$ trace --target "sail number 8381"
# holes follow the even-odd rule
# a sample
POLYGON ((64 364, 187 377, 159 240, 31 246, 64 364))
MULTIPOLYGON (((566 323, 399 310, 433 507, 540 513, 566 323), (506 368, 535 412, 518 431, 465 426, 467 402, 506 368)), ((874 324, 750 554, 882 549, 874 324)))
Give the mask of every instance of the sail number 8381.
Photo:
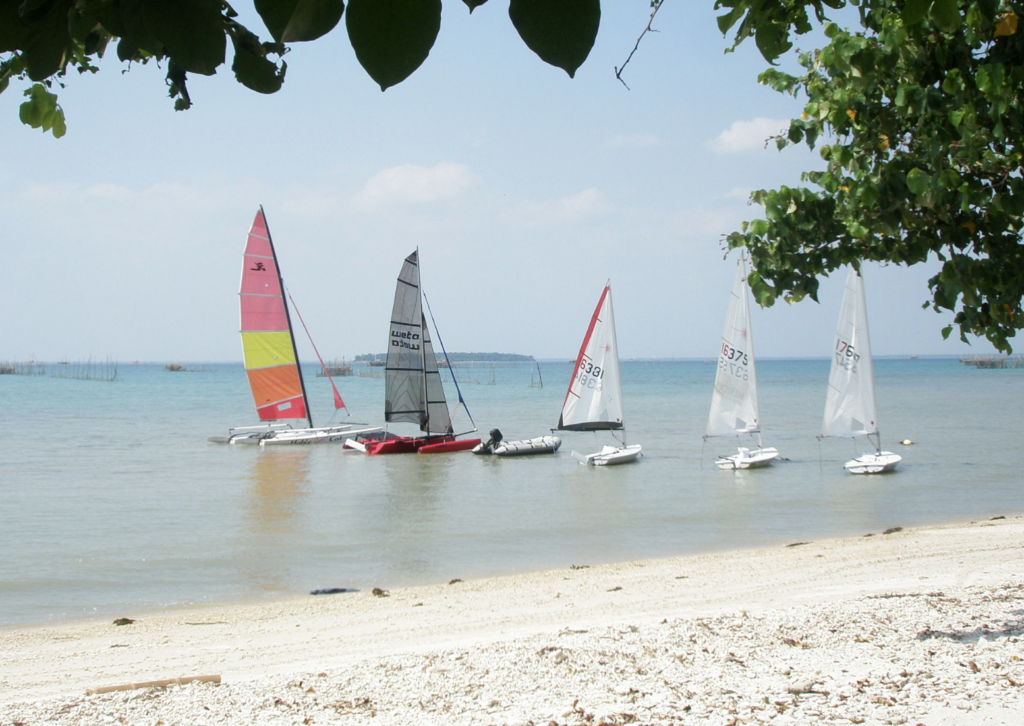
POLYGON ((594 366, 592 361, 580 361, 579 369, 576 377, 581 387, 600 390, 604 373, 604 369, 599 366, 594 366))

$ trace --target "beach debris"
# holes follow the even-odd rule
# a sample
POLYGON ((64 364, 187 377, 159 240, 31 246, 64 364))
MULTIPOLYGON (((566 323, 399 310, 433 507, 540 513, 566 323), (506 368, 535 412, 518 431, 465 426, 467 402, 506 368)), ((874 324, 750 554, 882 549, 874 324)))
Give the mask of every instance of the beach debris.
POLYGON ((87 689, 86 695, 95 695, 119 691, 152 688, 166 688, 171 685, 185 685, 193 682, 221 684, 221 675, 202 675, 198 676, 184 677, 126 684, 115 686, 107 686, 87 689))
POLYGON ((310 594, 315 596, 320 595, 327 595, 358 592, 358 590, 353 588, 343 588, 323 588, 310 591, 310 594))
POLYGON ((616 586, 607 590, 607 592, 612 592, 621 591, 623 588, 620 586, 616 586))
POLYGON ((130 618, 125 617, 121 617, 114 620, 112 625, 119 626, 123 626, 132 624, 137 621, 130 618))
POLYGON ((785 545, 787 547, 796 547, 805 545, 810 544, 810 542, 802 541, 797 541, 799 542, 795 542, 785 545))
POLYGON ((570 567, 571 570, 578 570, 587 569, 591 566, 587 565, 580 565, 572 564, 570 567))
POLYGON ((452 585, 463 582, 463 580, 459 578, 455 578, 451 580, 450 580, 448 584, 452 585))
POLYGON ((382 589, 378 587, 374 587, 371 592, 374 596, 379 597, 389 597, 390 595, 389 591, 382 589))
POLYGON ((903 528, 899 526, 893 527, 882 532, 883 535, 887 535, 895 533, 902 531, 903 528))
POLYGON ((794 695, 799 695, 815 693, 820 693, 814 689, 818 682, 814 681, 808 681, 808 682, 791 686, 787 688, 787 692, 794 695))
POLYGON ((998 515, 991 518, 990 521, 1001 520, 1007 519, 1006 518, 1006 517, 1002 515, 998 515))

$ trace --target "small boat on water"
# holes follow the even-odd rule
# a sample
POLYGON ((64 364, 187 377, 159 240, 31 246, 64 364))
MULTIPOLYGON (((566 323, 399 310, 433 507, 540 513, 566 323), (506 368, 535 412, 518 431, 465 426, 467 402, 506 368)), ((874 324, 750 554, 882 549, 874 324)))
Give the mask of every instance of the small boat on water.
POLYGON ((492 429, 490 433, 490 439, 478 445, 472 449, 473 454, 484 455, 491 454, 504 457, 513 456, 525 456, 543 454, 554 454, 562 444, 561 438, 551 435, 542 436, 524 440, 505 441, 499 429, 492 429))
POLYGON ((642 448, 639 444, 627 445, 623 409, 618 353, 610 284, 610 279, 603 290, 591 319, 577 358, 557 427, 558 430, 582 431, 609 431, 614 436, 614 431, 622 431, 621 446, 606 445, 598 452, 584 455, 573 451, 572 455, 580 464, 602 466, 634 462, 641 454, 642 448))
POLYGON ((863 278, 856 269, 851 268, 848 275, 835 337, 822 431, 820 437, 854 437, 863 435, 875 443, 876 453, 866 453, 847 462, 844 467, 848 472, 856 474, 872 474, 893 471, 902 459, 901 455, 881 450, 875 396, 873 366, 870 344, 863 278))
MULTIPOLYGON (((421 291, 419 258, 417 249, 406 258, 398 278, 391 320, 385 371, 385 422, 417 424, 424 435, 415 437, 399 436, 387 432, 349 445, 371 455, 398 453, 439 453, 468 450, 481 443, 479 438, 461 439, 455 434, 438 366, 423 309, 424 296, 421 291)), ((459 400, 457 409, 466 406, 457 382, 453 376, 459 400)), ((438 341, 447 361, 439 336, 438 341)), ((476 427, 464 433, 476 432, 476 427)))
MULTIPOLYGON (((249 231, 244 252, 239 297, 244 364, 258 417, 265 424, 231 428, 226 436, 208 437, 212 443, 267 445, 341 443, 349 438, 381 431, 380 427, 355 427, 348 423, 321 427, 314 426, 299 362, 289 309, 275 249, 262 207, 259 208, 249 231), (295 427, 292 422, 301 421, 307 425, 295 427)), ((347 409, 331 377, 327 374, 333 393, 335 412, 347 409)))
POLYGON ((745 257, 741 254, 737 267, 723 331, 710 413, 704 439, 711 437, 748 435, 757 437, 757 448, 739 447, 736 454, 719 457, 715 462, 717 468, 734 470, 757 468, 769 465, 779 455, 775 447, 764 448, 761 443, 753 344, 749 310, 749 295, 745 257))

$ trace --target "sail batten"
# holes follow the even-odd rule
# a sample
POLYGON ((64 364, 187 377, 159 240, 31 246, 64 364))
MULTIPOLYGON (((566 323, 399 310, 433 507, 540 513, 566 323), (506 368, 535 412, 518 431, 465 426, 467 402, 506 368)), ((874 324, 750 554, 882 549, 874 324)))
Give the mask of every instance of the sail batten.
POLYGON ((753 344, 750 320, 749 299, 745 258, 741 256, 738 262, 721 340, 712 404, 706 431, 708 437, 753 434, 760 432, 753 344))
POLYGON ((239 294, 240 304, 240 327, 243 349, 243 359, 259 420, 307 419, 312 427, 306 398, 276 255, 262 208, 256 214, 246 241, 239 294))

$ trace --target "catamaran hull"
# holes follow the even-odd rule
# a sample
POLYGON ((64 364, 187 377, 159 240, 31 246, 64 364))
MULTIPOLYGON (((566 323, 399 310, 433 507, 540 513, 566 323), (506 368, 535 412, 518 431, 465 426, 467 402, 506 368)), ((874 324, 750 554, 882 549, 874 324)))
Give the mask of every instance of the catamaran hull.
POLYGON ((720 458, 715 463, 718 468, 728 470, 736 470, 757 468, 768 466, 778 455, 777 449, 773 447, 750 450, 741 446, 737 454, 720 458))
POLYGON ((507 457, 512 456, 523 456, 543 454, 553 454, 558 450, 562 442, 560 438, 553 436, 543 436, 527 440, 503 441, 496 446, 487 448, 485 444, 480 444, 473 448, 473 454, 490 454, 507 457))
POLYGON ((844 467, 849 473, 858 474, 871 474, 882 473, 894 470, 903 457, 891 452, 879 452, 875 454, 865 454, 846 463, 844 467))
POLYGON ((370 441, 365 444, 365 450, 367 454, 372 455, 407 453, 424 453, 424 454, 453 452, 471 449, 480 444, 480 439, 467 439, 459 440, 452 436, 432 436, 428 437, 395 437, 377 441, 370 441))
POLYGON ((605 466, 622 464, 635 461, 641 454, 642 448, 641 444, 621 447, 604 446, 601 451, 593 454, 583 455, 573 452, 573 456, 583 465, 605 466))
POLYGON ((280 432, 259 441, 259 446, 300 445, 305 445, 329 443, 342 443, 355 438, 381 431, 382 427, 367 427, 369 428, 355 429, 348 428, 340 429, 328 429, 296 430, 280 432))
POLYGON ((443 453, 470 450, 481 444, 481 439, 464 439, 432 444, 421 445, 417 450, 417 454, 428 454, 443 453))

